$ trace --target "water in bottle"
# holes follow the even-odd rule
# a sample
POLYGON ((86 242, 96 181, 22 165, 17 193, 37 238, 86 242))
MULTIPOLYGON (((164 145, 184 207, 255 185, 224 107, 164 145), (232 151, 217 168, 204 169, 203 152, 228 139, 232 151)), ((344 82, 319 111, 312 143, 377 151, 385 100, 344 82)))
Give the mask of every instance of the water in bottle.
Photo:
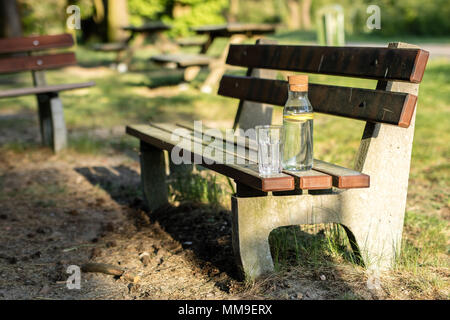
POLYGON ((282 153, 281 161, 283 169, 293 171, 304 171, 312 169, 313 163, 313 123, 314 115, 312 106, 308 98, 308 76, 293 76, 289 77, 289 95, 283 113, 282 153))

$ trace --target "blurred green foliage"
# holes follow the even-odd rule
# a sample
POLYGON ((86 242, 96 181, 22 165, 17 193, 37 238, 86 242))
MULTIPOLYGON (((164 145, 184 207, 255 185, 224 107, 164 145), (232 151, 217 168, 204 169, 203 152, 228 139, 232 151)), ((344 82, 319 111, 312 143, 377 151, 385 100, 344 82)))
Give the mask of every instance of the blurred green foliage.
POLYGON ((55 33, 60 32, 64 26, 65 20, 59 17, 64 17, 67 5, 67 1, 63 0, 50 0, 40 1, 38 6, 35 0, 19 0, 23 29, 25 34, 38 34, 55 33))
POLYGON ((140 0, 129 0, 129 6, 132 23, 138 24, 150 20, 161 20, 169 24, 174 28, 168 34, 175 36, 187 36, 190 32, 189 27, 198 26, 209 24, 219 24, 225 22, 224 13, 228 5, 228 0, 140 0))

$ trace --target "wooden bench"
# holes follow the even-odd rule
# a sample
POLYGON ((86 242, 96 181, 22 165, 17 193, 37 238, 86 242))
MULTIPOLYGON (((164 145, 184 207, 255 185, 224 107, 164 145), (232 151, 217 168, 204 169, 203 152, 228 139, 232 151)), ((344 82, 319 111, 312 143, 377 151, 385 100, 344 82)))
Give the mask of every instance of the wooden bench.
POLYGON ((33 80, 34 87, 26 88, 19 88, 0 91, 0 98, 7 98, 24 96, 29 95, 36 95, 38 103, 38 110, 42 140, 43 144, 51 147, 56 153, 67 146, 67 132, 63 112, 63 106, 59 96, 59 92, 63 91, 87 88, 96 84, 92 82, 56 85, 48 85, 46 79, 45 70, 65 67, 77 64, 75 54, 71 52, 58 53, 33 55, 32 53, 51 49, 72 47, 74 43, 72 36, 68 34, 52 35, 0 39, 0 74, 7 74, 31 71, 33 80))
POLYGON ((241 43, 247 39, 276 32, 276 26, 271 24, 232 23, 218 25, 209 25, 198 27, 191 29, 199 35, 206 35, 207 39, 199 42, 188 39, 178 41, 180 46, 200 46, 200 50, 199 54, 158 55, 151 57, 151 61, 170 67, 184 69, 184 80, 187 82, 194 80, 200 71, 202 67, 209 66, 210 72, 208 76, 202 85, 202 92, 207 93, 211 93, 213 88, 218 82, 226 70, 225 65, 226 56, 230 45, 241 43), (215 59, 206 54, 209 49, 215 40, 215 39, 222 37, 230 39, 227 45, 221 56, 215 59))
MULTIPOLYGON (((295 46, 265 44, 249 45, 231 45, 227 60, 228 64, 249 68, 246 76, 223 75, 219 89, 219 95, 240 99, 234 127, 246 130, 257 125, 272 123, 272 106, 283 106, 287 97, 287 81, 275 80, 278 70, 374 79, 379 80, 376 89, 366 89, 317 84, 310 84, 309 96, 315 112, 345 117, 366 122, 354 168, 346 168, 315 159, 313 170, 305 172, 284 172, 276 176, 262 177, 257 170, 257 150, 255 141, 235 137, 221 138, 219 134, 198 129, 194 132, 190 126, 158 123, 127 126, 127 133, 140 139, 140 155, 143 192, 151 212, 167 204, 166 170, 164 150, 196 160, 203 166, 234 179, 238 190, 232 197, 232 232, 233 246, 237 260, 246 276, 253 278, 274 269, 268 241, 269 233, 278 227, 292 225, 330 223, 341 224, 346 230, 354 250, 368 268, 384 269, 390 267, 399 253, 405 208, 418 90, 428 58, 428 52, 403 43, 392 43, 388 48, 295 46), (218 136, 214 149, 218 151, 219 159, 209 156, 201 148, 210 145, 211 136, 218 136), (182 137, 186 143, 180 147, 179 142, 182 137), (246 152, 236 152, 235 146, 246 152), (224 161, 229 156, 234 162, 224 161)), ((171 168, 183 167, 172 163, 171 168)))

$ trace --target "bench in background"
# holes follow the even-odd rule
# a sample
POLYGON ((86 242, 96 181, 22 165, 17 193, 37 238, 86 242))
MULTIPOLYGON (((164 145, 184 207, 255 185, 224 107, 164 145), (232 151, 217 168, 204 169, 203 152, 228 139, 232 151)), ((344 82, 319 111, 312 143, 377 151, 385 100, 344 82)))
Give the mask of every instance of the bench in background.
POLYGON ((45 70, 60 68, 77 64, 76 58, 74 52, 61 52, 49 54, 41 54, 35 55, 32 53, 53 49, 71 48, 74 44, 73 37, 69 34, 64 34, 60 35, 53 35, 0 39, 0 74, 7 74, 31 71, 34 87, 24 88, 19 88, 0 91, 0 98, 7 98, 33 95, 37 95, 40 128, 43 144, 52 148, 56 153, 67 146, 67 132, 63 112, 63 106, 59 96, 59 92, 90 87, 96 85, 93 82, 51 85, 47 85, 45 70))

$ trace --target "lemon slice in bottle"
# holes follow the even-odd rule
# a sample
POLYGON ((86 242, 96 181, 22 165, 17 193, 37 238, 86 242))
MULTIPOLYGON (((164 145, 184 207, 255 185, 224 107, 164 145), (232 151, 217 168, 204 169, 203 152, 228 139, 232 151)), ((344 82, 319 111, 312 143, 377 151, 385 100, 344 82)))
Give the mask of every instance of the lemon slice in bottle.
POLYGON ((308 120, 313 120, 314 118, 314 113, 299 113, 301 114, 296 114, 284 115, 284 119, 288 121, 295 122, 304 122, 308 120))

